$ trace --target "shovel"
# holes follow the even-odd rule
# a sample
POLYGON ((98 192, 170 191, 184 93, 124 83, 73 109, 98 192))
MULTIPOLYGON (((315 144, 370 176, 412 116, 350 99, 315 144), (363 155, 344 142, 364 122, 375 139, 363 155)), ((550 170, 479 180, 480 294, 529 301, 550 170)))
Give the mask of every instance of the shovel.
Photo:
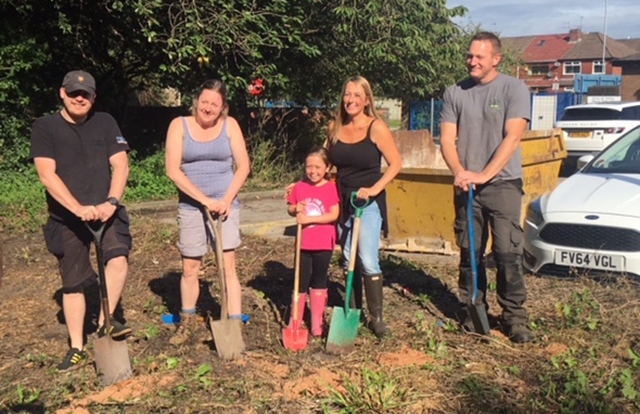
POLYGON ((334 353, 344 353, 352 350, 359 326, 361 310, 349 308, 352 293, 354 272, 357 258, 357 250, 360 227, 360 222, 363 211, 370 203, 372 199, 368 199, 364 205, 357 206, 355 201, 358 192, 352 192, 350 202, 355 210, 352 233, 351 242, 349 263, 346 283, 345 302, 344 308, 335 306, 333 310, 326 347, 327 352, 334 353))
MULTIPOLYGON (((94 355, 96 370, 102 385, 107 386, 129 378, 132 373, 131 364, 126 340, 114 340, 108 333, 104 336, 96 340, 94 344, 94 355)), ((109 303, 105 273, 105 267, 103 257, 102 238, 106 223, 102 223, 95 229, 96 224, 85 223, 87 227, 93 236, 95 242, 101 302, 101 306, 104 318, 105 332, 110 332, 111 325, 109 308, 109 303)))
POLYGON ((205 208, 205 213, 215 235, 215 248, 220 285, 221 309, 221 313, 220 320, 216 321, 209 317, 209 322, 218 355, 221 359, 228 360, 234 359, 240 357, 245 348, 241 330, 241 320, 232 320, 228 318, 228 301, 224 268, 223 250, 222 241, 222 218, 218 216, 216 221, 213 219, 209 211, 205 208))
POLYGON ((475 243, 474 217, 473 212, 473 202, 474 194, 472 185, 470 185, 468 193, 467 210, 467 219, 469 246, 470 261, 472 276, 472 293, 470 301, 468 305, 468 311, 473 323, 474 331, 479 334, 486 335, 490 333, 489 323, 486 308, 483 303, 477 304, 478 290, 478 276, 475 243))
POLYGON ((299 291, 300 271, 301 234, 302 228, 301 224, 297 224, 296 243, 295 261, 294 282, 293 298, 292 311, 292 322, 290 327, 283 328, 283 343, 286 348, 292 351, 304 350, 306 348, 308 340, 308 332, 306 328, 301 327, 300 315, 298 315, 299 291))

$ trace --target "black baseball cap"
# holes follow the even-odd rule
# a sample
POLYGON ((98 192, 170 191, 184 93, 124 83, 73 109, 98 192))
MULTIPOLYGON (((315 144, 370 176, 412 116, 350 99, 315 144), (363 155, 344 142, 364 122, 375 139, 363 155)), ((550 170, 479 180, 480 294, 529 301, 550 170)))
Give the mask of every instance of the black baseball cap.
POLYGON ((91 95, 95 95, 96 88, 95 84, 95 80, 92 75, 87 72, 80 70, 75 70, 67 73, 63 80, 62 86, 68 94, 77 91, 84 91, 91 94, 91 95))

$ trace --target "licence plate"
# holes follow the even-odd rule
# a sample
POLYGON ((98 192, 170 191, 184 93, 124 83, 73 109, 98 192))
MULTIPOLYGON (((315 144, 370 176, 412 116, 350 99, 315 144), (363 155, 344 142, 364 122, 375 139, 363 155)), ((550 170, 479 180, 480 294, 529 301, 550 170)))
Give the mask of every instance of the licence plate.
POLYGON ((567 251, 561 250, 555 250, 554 259, 555 264, 569 266, 612 271, 624 271, 624 256, 604 254, 567 251))
POLYGON ((574 132, 569 132, 569 137, 572 138, 590 138, 592 134, 591 131, 572 131, 574 132))

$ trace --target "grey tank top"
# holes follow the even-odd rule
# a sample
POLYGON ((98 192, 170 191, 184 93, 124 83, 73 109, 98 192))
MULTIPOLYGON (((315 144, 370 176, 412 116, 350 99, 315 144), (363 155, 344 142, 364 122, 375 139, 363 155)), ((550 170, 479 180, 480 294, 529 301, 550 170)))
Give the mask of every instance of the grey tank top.
MULTIPOLYGON (((183 140, 183 150, 181 168, 187 178, 207 196, 218 200, 224 196, 234 176, 233 161, 230 140, 227 131, 227 119, 225 118, 220 134, 206 141, 195 141, 191 136, 185 118, 181 117, 184 131, 183 140)), ((202 208, 201 204, 179 190, 179 208, 198 210, 202 208)), ((232 203, 232 208, 239 209, 239 203, 236 197, 232 203)))

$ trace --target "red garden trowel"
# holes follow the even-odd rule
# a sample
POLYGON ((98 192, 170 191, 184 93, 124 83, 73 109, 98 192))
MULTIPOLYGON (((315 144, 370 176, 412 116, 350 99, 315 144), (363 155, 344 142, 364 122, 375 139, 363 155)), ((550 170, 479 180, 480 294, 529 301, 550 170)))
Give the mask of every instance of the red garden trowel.
POLYGON ((490 333, 490 329, 487 312, 483 303, 477 304, 478 290, 478 281, 477 262, 475 244, 474 215, 473 214, 473 204, 474 192, 471 183, 469 186, 467 206, 467 220, 469 245, 470 263, 472 275, 472 293, 470 301, 467 305, 468 311, 473 323, 474 331, 479 334, 486 335, 490 333))
MULTIPOLYGON (((94 355, 96 370, 103 386, 107 386, 126 379, 130 377, 132 373, 131 364, 126 340, 114 340, 108 333, 102 337, 97 339, 94 344, 94 355)), ((97 263, 100 289, 101 307, 104 318, 105 332, 111 332, 110 320, 109 303, 105 273, 105 265, 103 257, 102 239, 106 223, 91 223, 87 222, 86 225, 93 236, 96 249, 97 263)))
POLYGON ((297 224, 295 260, 292 312, 292 319, 290 325, 282 329, 284 347, 292 351, 298 351, 306 349, 308 341, 308 330, 301 326, 302 324, 301 316, 298 311, 299 298, 300 266, 301 242, 301 234, 302 228, 301 224, 297 224))
POLYGON ((357 251, 361 217, 364 210, 370 203, 371 199, 366 200, 365 204, 358 206, 356 203, 357 192, 352 192, 350 201, 355 210, 351 239, 350 253, 346 283, 345 302, 344 308, 340 307, 334 307, 331 320, 326 346, 327 352, 334 353, 341 353, 348 352, 352 349, 357 333, 360 321, 361 310, 357 309, 350 309, 350 304, 353 286, 353 280, 355 267, 357 259, 357 251))

